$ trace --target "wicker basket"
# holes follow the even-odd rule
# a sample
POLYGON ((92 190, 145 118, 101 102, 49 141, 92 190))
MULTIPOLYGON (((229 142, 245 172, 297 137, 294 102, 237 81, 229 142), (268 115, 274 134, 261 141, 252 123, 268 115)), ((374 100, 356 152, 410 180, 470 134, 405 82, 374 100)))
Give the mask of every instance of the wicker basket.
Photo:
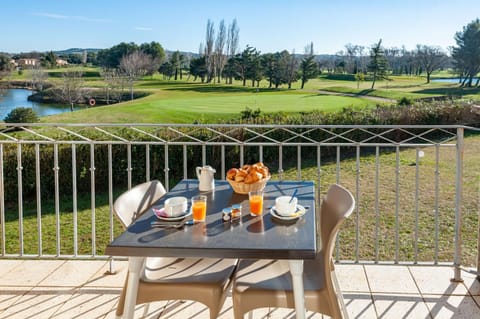
POLYGON ((266 184, 270 178, 271 177, 270 175, 265 178, 255 183, 247 184, 243 182, 236 182, 229 179, 227 179, 233 189, 235 193, 242 194, 247 194, 251 191, 257 191, 262 190, 264 189, 266 184))

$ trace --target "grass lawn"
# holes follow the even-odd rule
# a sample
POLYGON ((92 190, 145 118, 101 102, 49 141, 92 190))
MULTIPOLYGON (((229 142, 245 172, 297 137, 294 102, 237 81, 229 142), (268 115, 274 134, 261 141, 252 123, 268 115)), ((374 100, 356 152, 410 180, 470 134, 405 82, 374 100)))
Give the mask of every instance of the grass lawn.
POLYGON ((120 122, 129 123, 192 123, 197 120, 206 124, 239 117, 241 111, 248 107, 252 109, 259 109, 265 113, 282 111, 287 112, 295 112, 317 110, 329 112, 336 111, 348 106, 359 107, 366 107, 375 106, 374 102, 359 98, 323 95, 315 93, 292 90, 274 90, 262 88, 257 90, 256 88, 192 83, 158 85, 157 79, 151 84, 147 79, 136 87, 148 91, 152 94, 144 98, 113 105, 96 107, 78 112, 60 114, 41 118, 45 122, 71 122, 76 123, 100 121, 106 123, 120 122))

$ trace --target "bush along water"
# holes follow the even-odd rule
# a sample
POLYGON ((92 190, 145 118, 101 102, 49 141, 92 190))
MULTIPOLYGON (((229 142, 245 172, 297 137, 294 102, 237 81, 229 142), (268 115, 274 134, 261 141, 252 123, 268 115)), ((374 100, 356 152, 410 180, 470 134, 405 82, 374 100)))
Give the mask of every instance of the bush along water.
POLYGON ((10 111, 4 119, 5 123, 33 123, 38 122, 39 118, 35 111, 31 108, 25 107, 17 107, 10 111))

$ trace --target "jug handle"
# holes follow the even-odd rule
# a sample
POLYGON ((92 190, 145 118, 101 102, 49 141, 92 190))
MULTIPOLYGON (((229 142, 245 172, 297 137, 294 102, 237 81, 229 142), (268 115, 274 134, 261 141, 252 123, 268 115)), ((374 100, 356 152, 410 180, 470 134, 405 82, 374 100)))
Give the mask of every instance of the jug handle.
POLYGON ((200 178, 201 171, 202 167, 196 167, 196 170, 197 178, 200 178))

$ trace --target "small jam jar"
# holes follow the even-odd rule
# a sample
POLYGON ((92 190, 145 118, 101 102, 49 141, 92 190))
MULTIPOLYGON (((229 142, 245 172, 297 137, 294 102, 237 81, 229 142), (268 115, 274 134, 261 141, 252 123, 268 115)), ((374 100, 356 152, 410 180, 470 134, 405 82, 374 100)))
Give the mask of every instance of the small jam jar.
POLYGON ((222 210, 222 218, 224 222, 229 221, 230 221, 231 218, 232 208, 228 207, 222 210))
POLYGON ((233 219, 240 218, 242 214, 242 208, 241 204, 234 204, 233 206, 232 204, 231 214, 231 218, 233 219))

